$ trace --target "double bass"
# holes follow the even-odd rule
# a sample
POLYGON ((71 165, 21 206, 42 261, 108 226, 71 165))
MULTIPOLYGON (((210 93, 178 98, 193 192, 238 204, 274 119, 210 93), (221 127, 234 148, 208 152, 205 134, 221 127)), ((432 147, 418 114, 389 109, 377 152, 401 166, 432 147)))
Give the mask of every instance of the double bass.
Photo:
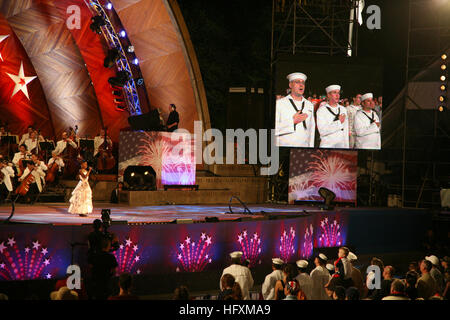
POLYGON ((109 145, 107 139, 107 128, 105 128, 104 140, 103 144, 99 147, 97 163, 97 170, 101 171, 106 170, 110 170, 114 168, 115 164, 115 160, 112 154, 112 149, 109 145))
MULTIPOLYGON (((69 179, 73 179, 75 177, 79 170, 79 164, 78 160, 79 154, 79 147, 75 148, 68 143, 67 144, 66 148, 63 153, 63 157, 62 157, 65 164, 64 177, 69 179)), ((71 134, 70 135, 69 140, 72 136, 76 139, 76 135, 78 130, 78 126, 76 125, 74 130, 71 128, 69 128, 71 134)))

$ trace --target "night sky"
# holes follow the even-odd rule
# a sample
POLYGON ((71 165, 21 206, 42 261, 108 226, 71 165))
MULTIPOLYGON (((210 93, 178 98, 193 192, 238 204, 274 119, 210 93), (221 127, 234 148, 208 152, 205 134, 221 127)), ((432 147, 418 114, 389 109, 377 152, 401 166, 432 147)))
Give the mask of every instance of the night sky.
MULTIPOLYGON (((190 33, 198 58, 207 93, 208 102, 213 126, 224 119, 221 115, 226 112, 226 100, 228 88, 233 86, 262 87, 268 88, 270 81, 269 63, 270 59, 271 20, 272 0, 260 1, 235 1, 178 0, 190 33)), ((407 12, 408 6, 407 0, 366 0, 366 7, 372 4, 380 5, 382 20, 381 30, 369 30, 364 27, 359 29, 358 56, 383 58, 384 63, 383 92, 385 108, 392 101, 405 84, 405 77, 408 22, 407 12)))

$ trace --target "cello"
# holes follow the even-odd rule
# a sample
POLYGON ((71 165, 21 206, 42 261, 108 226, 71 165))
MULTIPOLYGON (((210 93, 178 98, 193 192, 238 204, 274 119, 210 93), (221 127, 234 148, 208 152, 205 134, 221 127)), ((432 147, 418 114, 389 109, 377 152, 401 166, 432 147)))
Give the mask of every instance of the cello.
POLYGON ((20 195, 25 196, 28 192, 32 183, 35 182, 35 179, 32 173, 34 171, 34 167, 30 172, 24 179, 20 185, 20 186, 16 188, 15 192, 18 196, 20 195))
POLYGON ((48 184, 55 182, 56 176, 58 174, 59 166, 56 162, 57 157, 50 167, 49 167, 45 178, 45 182, 48 184))
POLYGON ((115 164, 115 159, 112 154, 112 149, 109 145, 107 139, 107 128, 105 128, 104 140, 103 144, 99 147, 97 163, 97 170, 101 171, 106 170, 110 170, 114 168, 115 164))

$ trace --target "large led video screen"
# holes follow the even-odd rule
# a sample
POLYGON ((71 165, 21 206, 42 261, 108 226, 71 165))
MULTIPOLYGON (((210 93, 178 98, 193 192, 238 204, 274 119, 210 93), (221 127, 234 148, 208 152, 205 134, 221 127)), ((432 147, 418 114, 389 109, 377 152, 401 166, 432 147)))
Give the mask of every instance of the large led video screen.
POLYGON ((365 60, 353 58, 337 57, 313 57, 296 55, 280 59, 276 66, 276 82, 275 131, 277 146, 284 147, 343 149, 358 149, 381 150, 382 113, 382 63, 377 60, 365 60))

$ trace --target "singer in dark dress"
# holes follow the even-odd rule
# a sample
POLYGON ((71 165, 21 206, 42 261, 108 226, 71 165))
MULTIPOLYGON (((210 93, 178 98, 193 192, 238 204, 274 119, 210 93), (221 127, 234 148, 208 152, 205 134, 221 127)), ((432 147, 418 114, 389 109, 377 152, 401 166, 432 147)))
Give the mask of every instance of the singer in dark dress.
POLYGON ((176 112, 176 107, 173 103, 172 105, 171 103, 170 108, 171 111, 168 118, 167 123, 168 132, 172 132, 178 129, 179 119, 179 115, 177 111, 176 112))

